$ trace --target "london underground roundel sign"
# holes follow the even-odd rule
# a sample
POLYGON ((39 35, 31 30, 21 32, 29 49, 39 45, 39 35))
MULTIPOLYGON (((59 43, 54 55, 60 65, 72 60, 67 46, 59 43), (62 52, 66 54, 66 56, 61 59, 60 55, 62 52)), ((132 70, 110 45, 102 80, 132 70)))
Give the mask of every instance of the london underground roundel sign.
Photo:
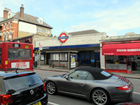
POLYGON ((58 40, 61 40, 59 41, 63 43, 69 38, 66 33, 61 33, 59 37, 58 36, 58 40))

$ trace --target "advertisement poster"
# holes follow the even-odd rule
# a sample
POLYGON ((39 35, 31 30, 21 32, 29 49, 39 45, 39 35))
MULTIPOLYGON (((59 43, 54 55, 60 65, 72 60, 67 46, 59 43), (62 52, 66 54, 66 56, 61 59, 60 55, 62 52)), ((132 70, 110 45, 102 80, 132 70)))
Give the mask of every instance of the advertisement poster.
POLYGON ((76 54, 71 54, 71 68, 75 68, 76 66, 76 54))
POLYGON ((44 60, 44 55, 41 55, 41 60, 44 60))

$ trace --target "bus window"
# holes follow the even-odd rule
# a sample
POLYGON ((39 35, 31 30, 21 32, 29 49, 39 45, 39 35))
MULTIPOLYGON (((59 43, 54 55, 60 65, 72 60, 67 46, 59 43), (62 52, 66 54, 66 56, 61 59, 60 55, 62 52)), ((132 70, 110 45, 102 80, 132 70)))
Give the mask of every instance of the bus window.
POLYGON ((21 59, 19 60, 24 59, 30 59, 31 57, 31 50, 29 49, 9 49, 8 54, 8 59, 10 60, 14 59, 15 61, 15 59, 17 60, 21 59))
POLYGON ((2 53, 2 49, 0 47, 0 63, 1 65, 2 53))

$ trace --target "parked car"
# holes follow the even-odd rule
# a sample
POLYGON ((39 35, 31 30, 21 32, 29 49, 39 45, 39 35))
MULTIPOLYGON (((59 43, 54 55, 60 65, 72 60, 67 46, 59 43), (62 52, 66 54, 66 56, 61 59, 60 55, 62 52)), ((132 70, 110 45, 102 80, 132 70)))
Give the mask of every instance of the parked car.
POLYGON ((45 85, 35 72, 24 71, 16 72, 7 72, 1 71, 0 74, 0 105, 47 105, 48 101, 48 96, 46 91, 46 87, 45 85))
POLYGON ((95 105, 109 105, 110 102, 118 102, 131 101, 133 92, 133 84, 127 79, 121 76, 112 74, 105 71, 99 68, 89 67, 79 67, 72 72, 67 74, 57 75, 50 77, 46 78, 45 81, 48 94, 52 95, 56 93, 63 93, 77 96, 86 98, 87 99, 92 100, 95 105))

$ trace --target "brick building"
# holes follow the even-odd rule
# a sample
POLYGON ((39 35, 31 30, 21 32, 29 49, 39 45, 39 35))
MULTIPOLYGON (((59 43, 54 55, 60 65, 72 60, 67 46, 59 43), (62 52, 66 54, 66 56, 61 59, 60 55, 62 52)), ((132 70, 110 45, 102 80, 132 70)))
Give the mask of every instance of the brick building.
POLYGON ((24 13, 24 9, 23 5, 21 5, 20 10, 19 12, 15 13, 13 13, 10 9, 6 8, 4 9, 3 14, 3 18, 0 18, 0 41, 5 41, 10 40, 10 41, 18 38, 27 37, 31 35, 43 35, 45 37, 51 37, 51 31, 52 27, 46 23, 44 22, 42 18, 37 18, 39 17, 32 16, 28 14, 24 13))

